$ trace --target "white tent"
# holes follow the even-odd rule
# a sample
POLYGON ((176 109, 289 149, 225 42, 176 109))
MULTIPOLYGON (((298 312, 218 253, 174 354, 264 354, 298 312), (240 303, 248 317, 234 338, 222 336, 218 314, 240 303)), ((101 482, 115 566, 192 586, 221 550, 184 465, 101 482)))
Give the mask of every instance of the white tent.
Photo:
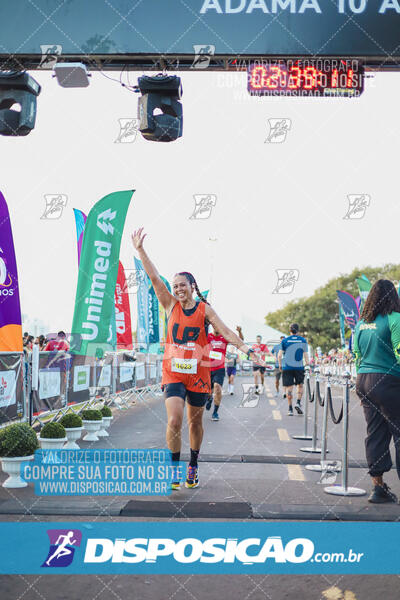
POLYGON ((250 344, 256 342, 256 335, 262 335, 262 343, 273 344, 279 343, 282 335, 288 336, 290 332, 281 332, 259 321, 254 320, 247 316, 242 316, 241 324, 245 341, 250 344))

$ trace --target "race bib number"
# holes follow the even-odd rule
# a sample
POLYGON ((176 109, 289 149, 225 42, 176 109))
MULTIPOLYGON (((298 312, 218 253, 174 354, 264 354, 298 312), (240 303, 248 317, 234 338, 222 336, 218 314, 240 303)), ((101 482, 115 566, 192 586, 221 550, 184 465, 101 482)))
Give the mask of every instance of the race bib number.
POLYGON ((174 372, 189 374, 197 374, 197 359, 185 359, 171 358, 171 370, 174 372))
POLYGON ((213 351, 214 350, 210 351, 209 355, 211 359, 220 360, 222 359, 222 354, 221 352, 213 351))

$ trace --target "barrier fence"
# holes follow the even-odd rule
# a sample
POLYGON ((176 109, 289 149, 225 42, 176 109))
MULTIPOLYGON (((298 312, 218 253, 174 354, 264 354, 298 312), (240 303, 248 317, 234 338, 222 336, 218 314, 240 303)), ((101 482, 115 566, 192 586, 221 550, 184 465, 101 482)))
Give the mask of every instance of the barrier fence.
MULTIPOLYGON (((67 352, 35 352, 27 357, 22 353, 12 353, 0 352, 0 427, 15 422, 29 421, 33 425, 41 425, 45 422, 57 420, 71 408, 78 413, 89 407, 97 405, 100 400, 108 405, 113 405, 122 410, 128 408, 134 400, 143 401, 147 395, 157 396, 161 390, 162 359, 160 355, 137 353, 135 357, 125 352, 109 352, 100 360, 84 356, 72 355, 67 352)), ((348 469, 349 411, 350 390, 354 387, 355 365, 351 363, 343 365, 323 365, 314 367, 314 371, 307 370, 305 380, 304 421, 304 435, 291 436, 295 439, 312 441, 311 447, 299 448, 302 452, 321 453, 320 465, 306 465, 307 469, 321 472, 320 484, 327 483, 327 476, 341 472, 343 484, 325 487, 325 493, 339 495, 363 495, 366 491, 348 486, 348 469), (343 448, 342 461, 326 461, 329 417, 334 425, 343 423, 343 448), (340 385, 344 390, 340 410, 335 412, 331 387, 340 385), (309 409, 313 404, 312 435, 309 434, 309 409), (318 433, 319 424, 318 415, 319 407, 323 409, 320 439, 318 433), (317 439, 321 440, 321 447, 317 447, 317 439)), ((243 373, 252 374, 246 368, 243 373)))
POLYGON ((127 408, 133 399, 142 400, 146 394, 156 395, 161 391, 162 356, 137 353, 135 359, 131 354, 121 351, 106 353, 104 359, 100 360, 85 356, 72 355, 67 352, 34 352, 28 356, 17 352, 9 353, 0 351, 0 427, 16 422, 29 421, 31 425, 56 420, 71 408, 78 412, 101 401, 121 409, 127 408))

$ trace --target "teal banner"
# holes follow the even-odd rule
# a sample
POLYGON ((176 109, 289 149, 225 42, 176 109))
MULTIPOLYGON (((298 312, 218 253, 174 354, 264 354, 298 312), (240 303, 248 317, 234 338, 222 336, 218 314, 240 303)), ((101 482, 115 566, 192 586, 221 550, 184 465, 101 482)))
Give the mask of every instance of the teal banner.
POLYGON ((113 347, 110 335, 110 324, 115 312, 115 304, 114 297, 118 268, 120 246, 123 229, 133 190, 112 193, 103 198, 91 209, 86 222, 83 238, 72 328, 71 352, 80 355, 102 357, 105 350, 111 351, 113 347))
POLYGON ((148 0, 134 3, 130 0, 115 0, 111 3, 94 0, 70 0, 63 2, 55 0, 3 0, 0 4, 0 23, 1 55, 14 54, 18 56, 29 54, 56 53, 78 57, 91 55, 140 54, 195 54, 199 46, 206 47, 217 55, 251 55, 361 57, 381 57, 389 67, 400 54, 400 0, 193 0, 180 2, 169 0, 148 0))

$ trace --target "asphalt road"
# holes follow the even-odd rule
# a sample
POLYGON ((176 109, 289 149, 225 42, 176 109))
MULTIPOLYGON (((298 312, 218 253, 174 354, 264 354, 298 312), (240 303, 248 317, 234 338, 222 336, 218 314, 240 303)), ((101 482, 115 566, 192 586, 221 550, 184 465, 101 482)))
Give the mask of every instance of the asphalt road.
MULTIPOLYGON (((214 423, 208 411, 204 418, 205 432, 200 464, 201 486, 194 490, 182 489, 171 497, 130 499, 114 497, 80 498, 34 496, 32 485, 22 490, 7 490, 0 488, 0 521, 108 521, 179 520, 183 518, 194 520, 210 520, 216 507, 221 509, 220 520, 234 518, 233 507, 247 508, 248 514, 237 519, 297 519, 398 520, 399 506, 374 508, 367 503, 367 496, 353 498, 327 495, 318 483, 319 474, 307 470, 303 462, 318 462, 318 456, 302 452, 300 448, 310 446, 311 442, 295 440, 292 435, 302 433, 305 420, 299 416, 287 417, 287 403, 281 396, 275 397, 272 377, 267 379, 264 393, 258 398, 252 397, 245 402, 243 388, 251 383, 251 379, 237 377, 234 396, 224 395, 220 412, 221 422, 214 423), (187 515, 183 506, 197 506, 192 516, 187 515)), ((57 600, 83 598, 90 600, 126 599, 139 600, 213 600, 224 596, 234 600, 376 600, 381 594, 387 600, 397 600, 400 595, 400 580, 398 576, 320 575, 194 575, 187 576, 175 575, 61 576, 0 576, 0 596, 2 600, 57 600)), ((159 448, 165 446, 165 411, 161 396, 147 399, 126 410, 115 411, 110 437, 92 447, 123 448, 159 448)), ((363 488, 369 492, 370 484, 365 465, 364 446, 365 424, 359 401, 352 395, 350 404, 349 485, 363 488)), ((342 452, 342 425, 333 425, 330 420, 328 441, 329 459, 340 459, 342 452)), ((400 492, 400 486, 394 469, 386 479, 395 492, 400 492)), ((337 387, 334 394, 335 411, 340 408, 342 389, 337 387)), ((187 429, 185 424, 183 454, 188 454, 187 429)), ((81 447, 90 447, 88 443, 80 442, 81 447)))

